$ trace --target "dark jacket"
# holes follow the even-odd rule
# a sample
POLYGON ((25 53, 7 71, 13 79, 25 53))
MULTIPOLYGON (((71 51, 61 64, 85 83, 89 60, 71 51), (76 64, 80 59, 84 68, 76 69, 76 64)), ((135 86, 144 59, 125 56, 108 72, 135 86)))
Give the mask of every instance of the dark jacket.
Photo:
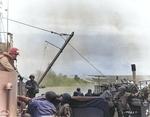
POLYGON ((93 93, 88 93, 88 92, 84 95, 87 96, 93 96, 93 93))
POLYGON ((73 95, 74 96, 83 96, 85 95, 81 92, 75 91, 73 95))
POLYGON ((36 97, 35 96, 35 94, 33 90, 36 88, 37 84, 38 83, 34 80, 29 80, 26 82, 27 94, 26 96, 32 98, 36 97))

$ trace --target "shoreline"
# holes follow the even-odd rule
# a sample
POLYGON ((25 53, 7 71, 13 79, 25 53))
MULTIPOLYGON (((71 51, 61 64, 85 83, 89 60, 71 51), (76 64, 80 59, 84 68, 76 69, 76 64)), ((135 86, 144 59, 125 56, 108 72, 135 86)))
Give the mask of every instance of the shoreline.
MULTIPOLYGON (((87 85, 77 85, 65 86, 53 86, 45 87, 45 88, 58 87, 69 87, 82 86, 94 86, 96 84, 89 84, 87 85)), ((44 88, 39 88, 42 89, 44 88)))

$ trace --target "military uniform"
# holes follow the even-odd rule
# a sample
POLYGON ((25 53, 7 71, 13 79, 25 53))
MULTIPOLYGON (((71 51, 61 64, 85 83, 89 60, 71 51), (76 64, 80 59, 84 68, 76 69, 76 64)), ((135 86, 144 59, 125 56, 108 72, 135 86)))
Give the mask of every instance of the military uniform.
POLYGON ((93 96, 92 90, 90 89, 88 89, 88 92, 84 95, 87 96, 93 96))
POLYGON ((113 98, 111 93, 108 89, 108 85, 106 84, 102 84, 101 87, 105 87, 105 90, 103 92, 100 96, 100 98, 102 98, 106 100, 108 102, 109 106, 109 117, 114 117, 115 110, 114 105, 112 101, 112 97, 113 98))
POLYGON ((14 66, 14 59, 15 61, 18 54, 19 56, 19 50, 18 49, 13 47, 13 48, 10 49, 9 53, 5 52, 4 51, 2 55, 2 51, 0 49, 0 71, 7 71, 11 72, 16 70, 16 68, 14 66))
POLYGON ((71 99, 71 96, 67 93, 65 93, 61 95, 60 101, 61 101, 58 105, 56 109, 57 109, 56 116, 57 117, 71 117, 72 110, 69 104, 71 99))
POLYGON ((80 87, 79 89, 78 87, 76 91, 74 91, 73 96, 84 96, 84 94, 80 91, 80 87))
POLYGON ((29 77, 31 79, 26 82, 26 86, 25 87, 27 88, 27 92, 26 96, 32 98, 34 98, 36 94, 36 92, 37 94, 39 90, 37 87, 37 82, 33 79, 35 79, 35 77, 32 73, 29 77), (37 90, 38 90, 38 91, 37 91, 37 90))
POLYGON ((150 103, 150 84, 149 83, 147 90, 148 100, 150 103))
POLYGON ((62 105, 61 102, 58 106, 58 111, 57 116, 60 117, 71 117, 71 108, 69 104, 67 103, 62 105))
POLYGON ((4 53, 0 55, 0 71, 9 71, 10 72, 15 71, 14 62, 14 61, 10 55, 8 54, 10 53, 5 52, 4 53))
POLYGON ((116 105, 118 106, 117 109, 119 117, 122 117, 124 114, 124 117, 128 117, 129 115, 129 113, 126 113, 126 111, 130 111, 131 110, 129 104, 128 100, 130 96, 131 97, 135 97, 139 94, 137 93, 135 94, 126 92, 126 87, 125 86, 121 86, 119 89, 118 87, 119 91, 114 97, 116 101, 116 105))

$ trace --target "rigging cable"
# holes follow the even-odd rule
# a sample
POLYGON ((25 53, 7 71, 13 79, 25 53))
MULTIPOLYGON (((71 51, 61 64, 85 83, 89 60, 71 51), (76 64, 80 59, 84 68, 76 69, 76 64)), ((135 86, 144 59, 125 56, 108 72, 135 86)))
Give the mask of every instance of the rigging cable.
MULTIPOLYGON (((40 67, 40 69, 38 75, 38 79, 36 80, 39 80, 39 78, 41 70, 42 67, 45 54, 45 51, 47 47, 47 42, 44 46, 44 51, 42 61, 40 67)), ((46 41, 45 40, 45 42, 46 42, 46 41)))
MULTIPOLYGON (((107 81, 108 80, 106 76, 104 75, 103 74, 100 70, 99 70, 90 62, 79 52, 69 43, 68 43, 72 49, 76 52, 86 61, 96 70, 101 74, 102 74, 103 77, 106 77, 107 81)), ((65 40, 62 36, 61 37, 65 40)))
MULTIPOLYGON (((61 33, 59 33, 51 31, 41 28, 34 26, 24 23, 14 20, 3 17, 1 18, 7 19, 14 22, 24 25, 34 28, 48 32, 53 33, 59 35, 65 40, 62 36, 69 36, 69 34, 61 33)), ((95 69, 101 74, 102 74, 102 76, 107 77, 106 76, 104 76, 101 71, 99 70, 91 63, 80 53, 70 44, 68 43, 82 58, 86 61, 95 69)), ((107 78, 105 79, 109 80, 107 78)), ((44 53, 45 55, 45 52, 44 53)))
POLYGON ((34 26, 24 23, 14 20, 3 17, 1 18, 7 19, 14 22, 24 25, 34 28, 48 32, 56 34, 61 36, 63 35, 67 36, 65 35, 70 35, 68 34, 63 33, 59 33, 52 31, 51 31, 41 28, 34 26))

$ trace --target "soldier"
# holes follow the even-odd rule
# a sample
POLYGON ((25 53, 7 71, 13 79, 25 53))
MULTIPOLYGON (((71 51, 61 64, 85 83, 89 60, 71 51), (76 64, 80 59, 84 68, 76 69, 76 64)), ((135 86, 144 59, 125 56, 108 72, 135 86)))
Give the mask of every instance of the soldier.
POLYGON ((16 48, 14 47, 10 49, 9 53, 5 52, 4 51, 1 55, 0 53, 0 71, 10 71, 8 72, 16 71, 18 74, 18 70, 17 72, 16 69, 14 65, 14 59, 15 61, 17 59, 17 55, 19 55, 19 50, 16 48))
POLYGON ((148 100, 150 103, 150 84, 149 83, 147 90, 148 100))
POLYGON ((84 95, 87 96, 93 96, 92 90, 90 89, 88 89, 88 92, 84 95))
POLYGON ((57 98, 61 97, 55 93, 56 92, 50 91, 48 93, 47 91, 44 97, 44 99, 31 98, 23 96, 19 96, 17 97, 19 100, 24 102, 28 104, 27 113, 28 113, 33 117, 55 117, 56 112, 56 108, 53 104, 53 103, 56 99, 57 98))
POLYGON ((108 85, 107 84, 103 84, 102 83, 101 88, 103 92, 100 96, 100 98, 102 98, 106 100, 108 102, 109 106, 109 117, 114 117, 115 110, 114 105, 112 101, 112 97, 113 98, 111 93, 108 89, 108 85))
POLYGON ((28 90, 26 96, 32 98, 34 98, 36 94, 34 91, 35 87, 36 89, 37 83, 34 79, 35 79, 35 77, 32 73, 29 77, 31 79, 26 82, 26 87, 28 90))
POLYGON ((114 96, 114 98, 116 102, 115 103, 116 108, 117 106, 118 116, 121 117, 124 115, 124 117, 129 117, 129 112, 127 112, 131 110, 129 104, 128 100, 129 98, 138 96, 139 92, 138 92, 135 94, 126 92, 126 86, 124 85, 118 88, 119 92, 114 96))
POLYGON ((73 96, 84 96, 84 94, 82 93, 80 88, 77 88, 76 91, 75 90, 73 96))
POLYGON ((60 102, 57 107, 56 109, 57 109, 56 115, 58 115, 55 117, 71 117, 72 110, 69 104, 71 100, 71 96, 67 93, 63 93, 65 94, 62 94, 60 98, 57 98, 61 101, 60 102))

